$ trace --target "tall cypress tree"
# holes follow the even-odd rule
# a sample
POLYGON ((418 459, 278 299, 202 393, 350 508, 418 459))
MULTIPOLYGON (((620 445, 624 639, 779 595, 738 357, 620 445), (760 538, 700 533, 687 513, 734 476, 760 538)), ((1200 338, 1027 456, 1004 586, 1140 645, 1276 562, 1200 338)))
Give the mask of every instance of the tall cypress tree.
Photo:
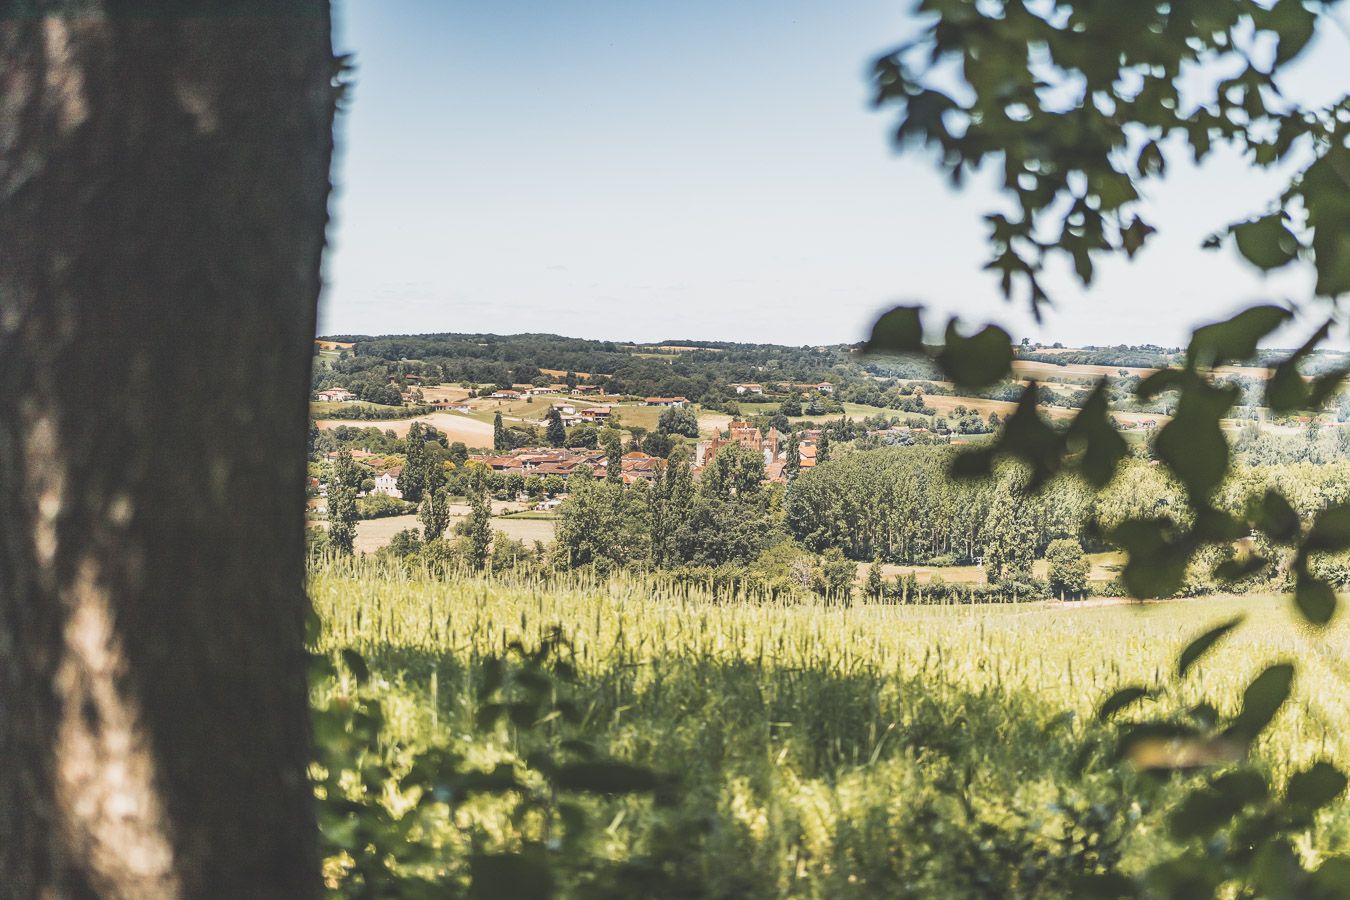
POLYGON ((329 525, 328 540, 330 547, 340 555, 349 555, 353 553, 354 538, 357 518, 356 495, 360 477, 349 451, 343 450, 338 454, 330 484, 328 510, 329 525))
POLYGON ((604 432, 603 439, 606 455, 606 481, 617 483, 622 482, 622 442, 619 432, 615 429, 609 428, 604 432))
POLYGON ((546 437, 551 447, 560 448, 566 446, 566 430, 559 411, 556 407, 551 409, 547 417, 546 437))
POLYGON ((800 469, 801 456, 800 453, 800 443, 796 432, 790 434, 787 441, 786 454, 786 461, 784 471, 787 477, 790 479, 796 476, 800 469))
POLYGON ((1031 577, 1036 534, 1027 509, 1027 497, 1017 478, 1006 479, 995 493, 984 528, 986 578, 990 583, 1003 584, 1029 581, 1031 577))
POLYGON ((828 430, 822 430, 817 445, 817 449, 816 460, 818 464, 824 463, 828 461, 830 456, 830 444, 828 430))
POLYGON ((884 593, 884 584, 881 571, 881 560, 878 554, 873 560, 867 571, 864 588, 864 597, 873 600, 880 600, 884 593))
POLYGON ((505 429, 501 413, 497 412, 494 417, 493 428, 493 432, 494 450, 500 452, 508 449, 505 429))
POLYGON ((449 524, 448 498, 443 490, 428 490, 418 509, 418 516, 423 529, 423 540, 429 542, 441 538, 449 524))
POLYGON ((405 463, 396 483, 403 499, 415 503, 421 501, 426 492, 429 456, 425 446, 425 431, 421 422, 414 422, 411 426, 405 442, 405 463))
POLYGON ((466 539, 469 563, 475 570, 484 570, 487 565, 492 536, 491 521, 491 498, 486 486, 486 479, 480 476, 471 480, 468 495, 470 510, 469 516, 461 525, 462 533, 466 539))

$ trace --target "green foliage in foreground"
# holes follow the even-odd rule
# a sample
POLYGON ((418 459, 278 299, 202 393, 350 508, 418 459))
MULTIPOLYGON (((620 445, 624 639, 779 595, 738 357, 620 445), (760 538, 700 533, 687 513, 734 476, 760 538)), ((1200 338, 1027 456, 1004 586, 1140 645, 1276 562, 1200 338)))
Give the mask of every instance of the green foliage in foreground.
MULTIPOLYGON (((1339 622, 1314 637, 1272 597, 1094 609, 1039 607, 896 608, 714 604, 696 595, 624 578, 572 588, 469 579, 450 583, 356 563, 319 570, 310 587, 323 628, 316 647, 341 673, 314 684, 320 716, 326 877, 339 896, 430 896, 773 897, 1205 896, 1213 891, 1183 892, 1192 876, 1238 884, 1323 866, 1350 847, 1350 815, 1342 803, 1316 810, 1339 793, 1324 762, 1350 753, 1345 666, 1350 626, 1339 622), (1255 742, 1251 762, 1222 758, 1201 773, 1155 777, 1143 771, 1157 747, 1135 725, 1161 717, 1200 734, 1197 717, 1212 716, 1216 729, 1244 728, 1269 713, 1274 720, 1255 742), (1269 658, 1292 656, 1303 659, 1289 702, 1262 708, 1244 691, 1269 658), (1158 672, 1182 648, 1199 618, 1230 618, 1248 617, 1191 653, 1183 678, 1158 672), (589 760, 603 764, 582 771, 614 783, 558 782, 556 773, 589 760), (555 623, 564 623, 571 643, 542 658, 534 650, 553 641, 555 623), (1117 762, 1119 742, 1138 763, 1117 762)), ((1342 896, 1306 886, 1301 896, 1342 896)))

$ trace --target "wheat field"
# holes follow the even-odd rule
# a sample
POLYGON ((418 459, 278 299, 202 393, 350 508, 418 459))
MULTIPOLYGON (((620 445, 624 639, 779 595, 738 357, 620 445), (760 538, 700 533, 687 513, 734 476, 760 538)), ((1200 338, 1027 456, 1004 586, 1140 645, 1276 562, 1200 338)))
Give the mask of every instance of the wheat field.
MULTIPOLYGON (((1068 774, 1086 741, 1103 733, 1094 713, 1105 697, 1124 684, 1175 685, 1174 659, 1186 641, 1221 619, 1247 617, 1167 698, 1137 710, 1142 715, 1206 700, 1232 713, 1246 684, 1267 663, 1291 658, 1299 663, 1294 695, 1254 750, 1277 783, 1294 768, 1322 758, 1350 764, 1350 626, 1341 620, 1319 633, 1297 623, 1279 596, 1219 597, 1147 605, 1076 607, 1072 603, 962 606, 776 606, 656 587, 636 577, 578 584, 506 583, 466 575, 448 580, 357 563, 316 571, 309 588, 323 627, 320 650, 357 649, 369 662, 388 722, 391 746, 473 743, 474 689, 484 662, 518 638, 529 644, 560 624, 575 648, 584 736, 612 756, 678 775, 682 800, 674 814, 630 798, 596 802, 605 856, 618 860, 649 851, 660 835, 695 828, 679 856, 697 874, 702 896, 978 896, 1021 891, 1008 858, 1062 842, 1091 811, 1105 809, 1131 824, 1122 844, 1126 868, 1153 860, 1164 837, 1164 813, 1177 794, 1117 765, 1080 777, 1068 774)), ((1313 859, 1350 847, 1350 820, 1341 804, 1326 814, 1302 852, 1313 859)), ((466 822, 446 820, 447 832, 463 832, 466 822)))

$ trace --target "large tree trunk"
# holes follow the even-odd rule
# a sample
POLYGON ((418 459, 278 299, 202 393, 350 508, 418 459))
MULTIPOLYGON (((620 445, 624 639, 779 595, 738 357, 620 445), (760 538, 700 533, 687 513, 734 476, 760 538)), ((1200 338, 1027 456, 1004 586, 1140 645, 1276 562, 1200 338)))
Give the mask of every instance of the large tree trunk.
POLYGON ((319 892, 315 831, 306 764, 309 756, 303 632, 303 487, 309 371, 329 187, 333 103, 330 25, 326 0, 181 4, 207 14, 186 18, 172 2, 34 2, 0 22, 0 897, 306 897, 319 892))

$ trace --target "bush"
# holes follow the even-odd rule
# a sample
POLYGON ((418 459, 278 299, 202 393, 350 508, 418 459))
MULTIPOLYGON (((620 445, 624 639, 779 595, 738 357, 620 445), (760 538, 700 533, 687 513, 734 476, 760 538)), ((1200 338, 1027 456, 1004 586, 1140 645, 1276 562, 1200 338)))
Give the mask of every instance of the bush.
POLYGON ((389 554, 400 558, 407 557, 420 551, 424 545, 420 533, 417 529, 406 529, 395 533, 387 547, 389 554))
POLYGON ((416 511, 416 504, 384 494, 373 494, 368 496, 360 498, 356 501, 357 512, 360 519, 373 519, 410 514, 416 511))

